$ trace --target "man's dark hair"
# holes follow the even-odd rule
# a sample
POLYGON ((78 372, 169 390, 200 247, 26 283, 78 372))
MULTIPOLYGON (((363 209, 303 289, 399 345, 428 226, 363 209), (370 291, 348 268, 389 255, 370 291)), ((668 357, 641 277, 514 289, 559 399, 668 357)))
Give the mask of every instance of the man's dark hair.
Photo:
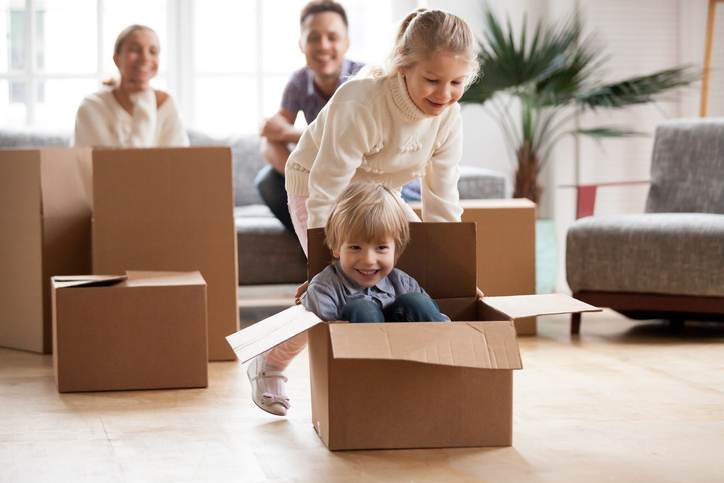
POLYGON ((333 12, 338 14, 342 19, 346 27, 348 27, 348 19, 344 7, 335 1, 333 0, 312 0, 304 6, 300 14, 300 25, 304 23, 305 19, 309 16, 325 12, 333 12))

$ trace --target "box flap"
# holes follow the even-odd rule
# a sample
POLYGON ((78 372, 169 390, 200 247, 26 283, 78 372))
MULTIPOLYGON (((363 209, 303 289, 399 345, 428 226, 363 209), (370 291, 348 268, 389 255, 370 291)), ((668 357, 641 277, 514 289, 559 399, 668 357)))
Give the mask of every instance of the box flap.
POLYGON ((367 359, 400 360, 442 365, 492 369, 518 369, 522 367, 515 330, 511 321, 497 322, 446 322, 351 324, 329 324, 333 356, 336 359, 367 359))
POLYGON ((601 311, 602 309, 580 301, 564 294, 555 293, 553 294, 525 295, 507 296, 487 296, 482 299, 482 303, 508 315, 512 319, 533 316, 571 313, 594 312, 601 311))
POLYGON ((206 283, 203 277, 199 271, 183 272, 161 271, 127 271, 127 286, 156 286, 205 285, 206 283))
MULTIPOLYGON (((410 243, 400 258, 396 266, 416 279, 432 298, 476 297, 476 223, 410 223, 410 243)), ((324 230, 320 228, 308 230, 308 275, 309 279, 325 268, 332 260, 332 256, 324 242, 324 230)))
POLYGON ((79 287, 87 287, 112 286, 121 283, 127 279, 127 275, 69 275, 65 276, 55 276, 51 278, 54 288, 79 287))
POLYGON ((305 331, 321 322, 321 319, 311 312, 307 311, 302 305, 295 305, 274 315, 226 337, 227 341, 235 353, 240 362, 245 362, 296 335, 305 331))

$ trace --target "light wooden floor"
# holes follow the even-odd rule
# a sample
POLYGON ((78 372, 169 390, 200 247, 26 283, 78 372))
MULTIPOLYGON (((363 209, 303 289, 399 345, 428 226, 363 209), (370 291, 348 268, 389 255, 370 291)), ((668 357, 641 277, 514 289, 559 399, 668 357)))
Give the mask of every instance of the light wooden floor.
POLYGON ((321 444, 311 427, 306 354, 302 355, 291 367, 290 392, 294 409, 284 420, 262 412, 251 403, 244 367, 237 363, 210 364, 210 387, 204 390, 154 391, 58 395, 53 384, 51 357, 0 349, 0 480, 21 482, 182 481, 362 481, 619 482, 724 482, 724 325, 698 325, 675 335, 664 324, 630 322, 610 312, 585 316, 580 339, 570 340, 566 318, 551 317, 541 320, 539 337, 521 340, 524 369, 515 375, 515 442, 511 448, 343 452, 331 453, 321 444))

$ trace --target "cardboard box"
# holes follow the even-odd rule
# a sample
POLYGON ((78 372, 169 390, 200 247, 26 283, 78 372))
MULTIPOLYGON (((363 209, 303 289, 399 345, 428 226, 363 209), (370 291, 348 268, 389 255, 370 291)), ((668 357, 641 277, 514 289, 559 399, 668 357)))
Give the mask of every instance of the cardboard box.
POLYGON ((208 284, 209 360, 231 360, 235 357, 223 338, 239 328, 239 320, 236 293, 237 286, 236 237, 233 215, 233 199, 231 155, 229 148, 204 148, 130 149, 98 149, 93 151, 93 200, 92 251, 93 273, 122 273, 127 270, 200 271, 208 284))
MULTIPOLYGON (((412 223, 410 246, 401 257, 398 266, 413 276, 438 303, 454 323, 352 324, 341 321, 326 323, 300 306, 293 307, 227 337, 242 363, 303 331, 308 331, 313 425, 323 442, 332 450, 352 449, 508 446, 512 444, 513 370, 522 368, 513 321, 517 318, 545 314, 596 311, 594 307, 561 294, 476 298, 475 243, 475 223, 412 223)), ((322 244, 322 230, 309 230, 309 276, 319 272, 332 258, 322 244)))
POLYGON ((37 352, 49 353, 52 349, 50 276, 58 274, 89 273, 91 269, 90 249, 91 231, 91 211, 88 187, 88 170, 90 151, 86 149, 29 149, 25 150, 0 150, 0 263, 3 273, 0 279, 0 346, 37 352))
POLYGON ((57 388, 61 392, 207 387, 207 357, 206 283, 199 273, 131 272, 124 276, 58 276, 52 278, 53 294, 53 358, 57 388))
MULTIPOLYGON (((477 226, 477 284, 486 295, 519 295, 534 294, 536 290, 535 230, 536 216, 536 204, 527 199, 482 199, 480 200, 460 200, 463 208, 462 222, 475 222, 477 226)), ((535 335, 537 331, 536 317, 526 317, 514 320, 517 335, 535 335)), ((418 203, 413 205, 419 216, 422 205, 418 203)))

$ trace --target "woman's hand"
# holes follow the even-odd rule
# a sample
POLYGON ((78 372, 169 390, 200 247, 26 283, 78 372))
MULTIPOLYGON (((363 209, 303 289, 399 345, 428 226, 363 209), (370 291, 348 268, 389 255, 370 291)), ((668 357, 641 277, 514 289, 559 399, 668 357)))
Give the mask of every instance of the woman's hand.
POLYGON ((301 304, 301 298, 307 290, 309 283, 309 281, 305 281, 305 282, 298 287, 297 287, 295 295, 295 304, 297 305, 301 304))

